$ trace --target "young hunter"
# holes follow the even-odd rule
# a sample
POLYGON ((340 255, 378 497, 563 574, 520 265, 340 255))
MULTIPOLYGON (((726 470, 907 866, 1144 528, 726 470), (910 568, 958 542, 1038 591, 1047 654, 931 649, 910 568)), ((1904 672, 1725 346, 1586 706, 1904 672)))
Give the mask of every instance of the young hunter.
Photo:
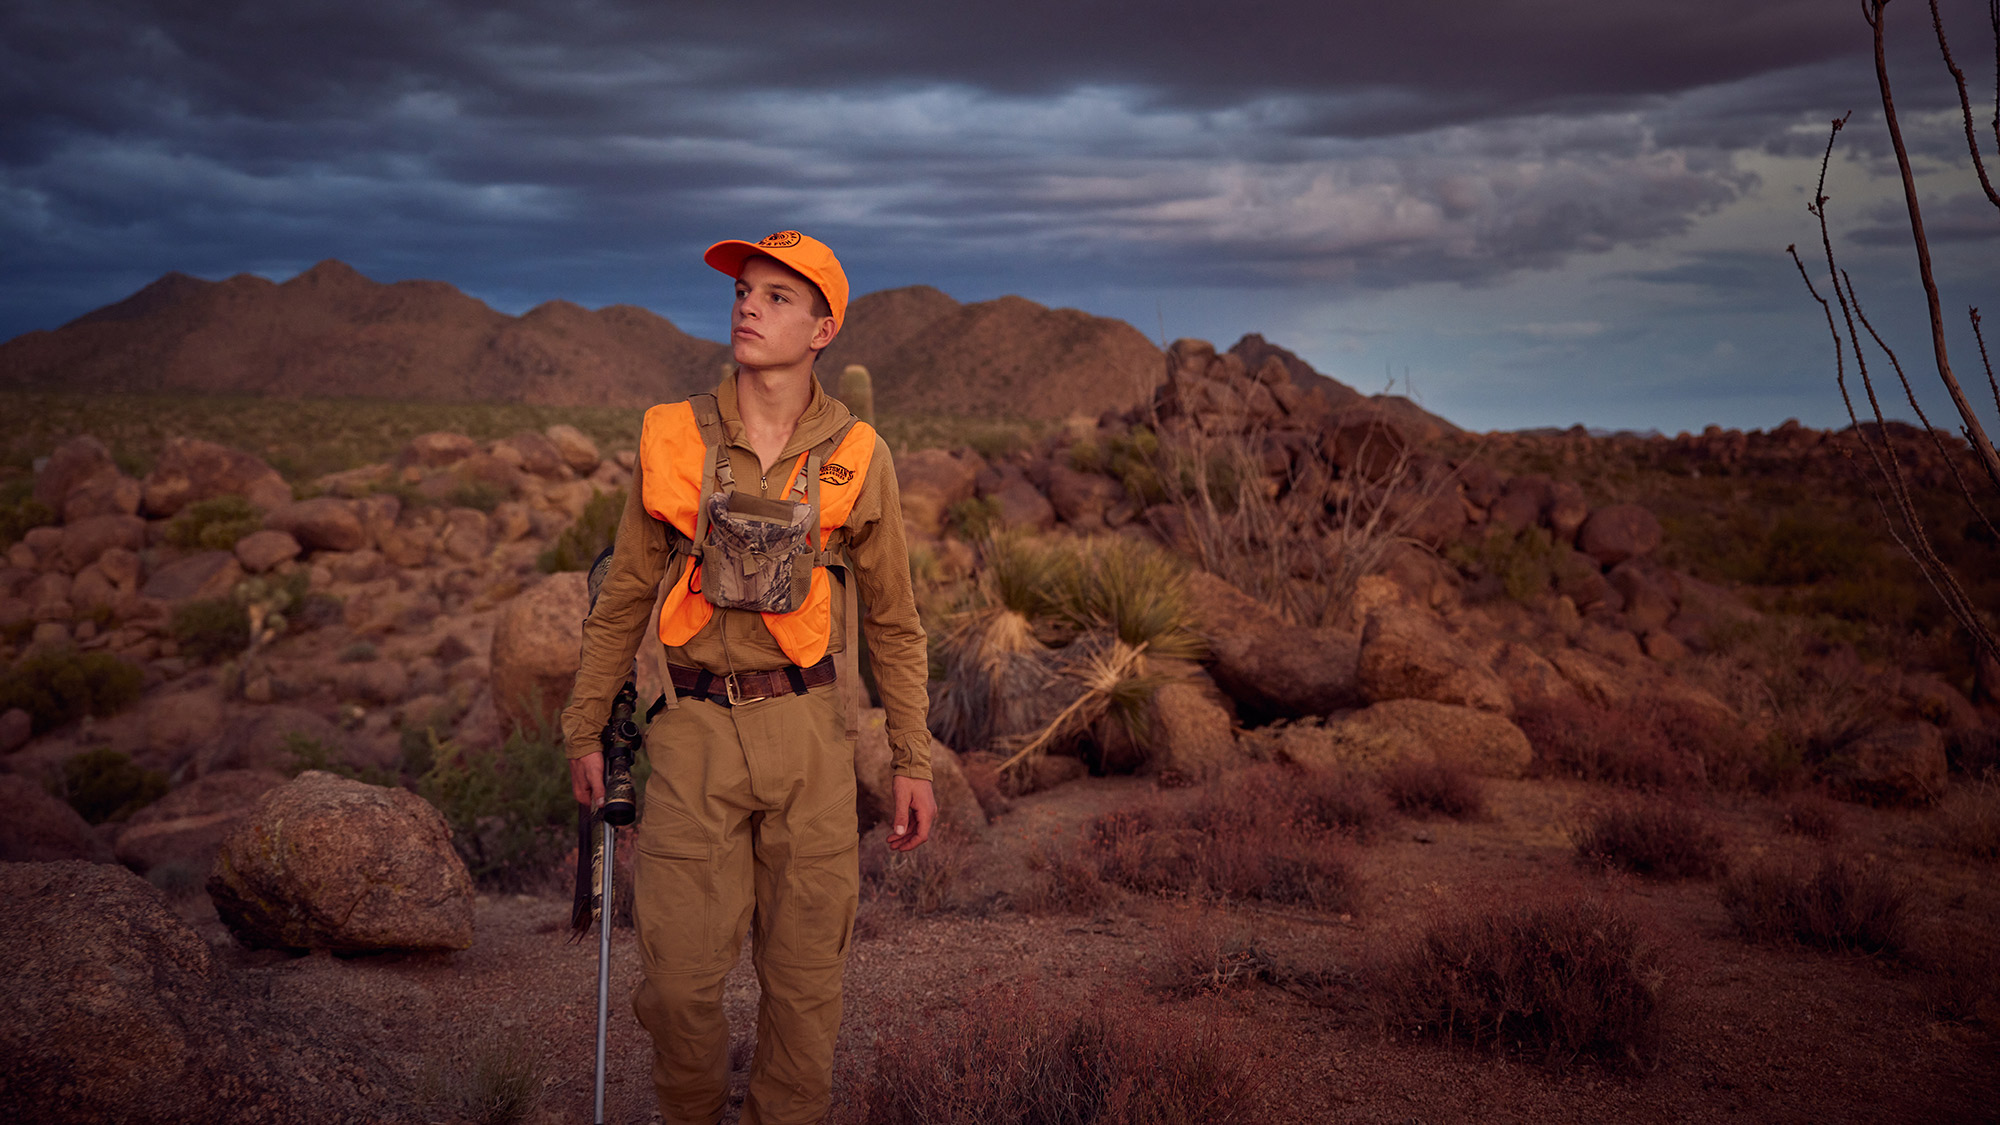
POLYGON ((793 230, 752 243, 725 240, 706 250, 704 261, 736 280, 731 339, 737 371, 712 393, 649 409, 609 571, 583 631, 581 664, 563 721, 575 798, 595 808, 604 793, 599 733, 642 642, 672 685, 643 742, 652 767, 637 832, 634 913, 642 971, 632 1008, 654 1041, 654 1077, 662 1118, 671 1125, 713 1125, 724 1112, 730 1068, 722 984, 749 932, 761 994, 744 1123, 798 1125, 821 1120, 829 1109, 832 1063, 859 884, 853 720, 858 693, 853 616, 858 593, 894 762, 891 849, 908 851, 927 841, 935 814, 926 723, 926 640, 914 605, 896 479, 887 445, 817 383, 813 362, 841 329, 849 292, 843 269, 828 247, 793 230))

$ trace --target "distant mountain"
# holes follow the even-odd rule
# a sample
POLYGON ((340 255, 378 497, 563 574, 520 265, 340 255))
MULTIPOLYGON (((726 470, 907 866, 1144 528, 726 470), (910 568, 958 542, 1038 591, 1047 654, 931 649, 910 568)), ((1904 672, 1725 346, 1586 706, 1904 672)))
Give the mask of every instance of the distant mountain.
MULTIPOLYGON (((281 284, 243 273, 217 283, 171 272, 127 298, 50 331, 31 332, 0 344, 0 386, 127 392, 231 393, 280 397, 360 397, 438 401, 503 401, 550 405, 649 405, 713 387, 730 354, 726 345, 690 336, 659 315, 626 304, 591 310, 557 299, 512 317, 437 281, 374 282, 340 261, 328 260, 281 284)), ((916 286, 869 293, 851 302, 842 332, 817 366, 829 387, 848 363, 869 367, 879 411, 1046 420, 1124 409, 1143 402, 1164 377, 1165 355, 1130 324, 1069 309, 1051 309, 1014 295, 966 305, 929 286, 916 286)), ((1232 348, 1252 370, 1275 354, 1300 386, 1314 388, 1337 408, 1365 401, 1454 429, 1397 396, 1365 396, 1317 372, 1290 352, 1251 334, 1232 348)))
POLYGON ((246 274, 215 283, 171 272, 125 300, 85 315, 53 331, 31 332, 0 345, 0 385, 136 392, 235 393, 281 397, 371 397, 443 401, 509 401, 554 405, 646 405, 712 385, 728 352, 724 345, 691 337, 654 313, 627 305, 591 311, 564 301, 549 301, 516 318, 499 312, 443 282, 375 283, 342 262, 328 260, 281 284, 246 274))

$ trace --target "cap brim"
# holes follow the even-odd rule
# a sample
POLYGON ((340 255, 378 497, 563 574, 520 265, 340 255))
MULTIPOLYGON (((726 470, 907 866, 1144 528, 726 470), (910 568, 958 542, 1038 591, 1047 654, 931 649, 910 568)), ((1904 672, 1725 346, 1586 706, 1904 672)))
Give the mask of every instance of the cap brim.
POLYGON ((703 260, 713 268, 734 278, 740 275, 743 264, 749 257, 769 252, 751 243, 739 240, 726 240, 713 245, 704 253, 703 260))

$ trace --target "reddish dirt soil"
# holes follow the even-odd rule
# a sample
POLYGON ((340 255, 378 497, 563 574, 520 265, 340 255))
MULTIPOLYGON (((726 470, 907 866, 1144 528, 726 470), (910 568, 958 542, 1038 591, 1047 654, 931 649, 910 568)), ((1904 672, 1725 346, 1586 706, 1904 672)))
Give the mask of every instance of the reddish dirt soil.
MULTIPOLYGON (((1016 801, 984 844, 964 851, 960 910, 916 919, 890 901, 868 901, 851 963, 831 1122, 859 1123, 880 1036, 949 1021, 968 1000, 995 989, 1032 989, 1052 1004, 1123 994, 1142 1008, 1177 1009, 1241 1039, 1254 1054, 1255 1120, 1312 1122, 1943 1122, 2000 1120, 2000 1063, 1989 1004, 1985 1023, 1944 1023, 1931 1013, 1938 977, 1918 964, 1746 942, 1735 935, 1710 882, 1652 883, 1579 866, 1566 832, 1590 803, 1615 795, 1601 786, 1552 781, 1488 782, 1488 814, 1473 823, 1393 817, 1376 841, 1353 850, 1365 886, 1352 916, 1247 906, 1220 910, 1279 963, 1353 971, 1356 983, 1318 1004, 1273 985, 1247 985, 1209 996, 1181 997, 1157 985, 1168 935, 1207 907, 1129 894, 1094 915, 1020 915, 998 897, 1026 875, 1021 859, 1035 843, 1078 831, 1096 813, 1155 798, 1151 785, 1131 779, 1085 780, 1016 801), (1363 1013, 1368 966, 1447 911, 1573 893, 1602 897, 1633 916, 1668 953, 1671 1001, 1662 1060, 1647 1073, 1615 1073, 1585 1062, 1560 1070, 1455 1044, 1393 1039, 1363 1013)), ((596 944, 566 944, 567 903, 548 896, 487 896, 479 900, 475 948, 449 957, 295 958, 237 950, 202 898, 182 906, 235 973, 305 1018, 349 1018, 409 1089, 488 1044, 517 1040, 541 1058, 547 1092, 538 1121, 589 1120, 596 944)), ((1990 864, 1968 863, 1932 846, 1932 813, 1843 807, 1846 850, 1904 873, 1918 887, 1920 951, 1957 948, 1992 962, 2000 893, 1990 864)), ((625 1004, 637 972, 631 931, 616 931, 608 1121, 654 1121, 646 1043, 625 1004)), ((1776 802, 1720 796, 1707 809, 1731 841, 1732 863, 1811 853, 1820 845, 1783 833, 1776 802)), ((739 1039, 733 1057, 746 1062, 757 990, 745 952, 727 992, 739 1039)), ((448 1113, 416 1110, 412 1120, 449 1120, 448 1113)))

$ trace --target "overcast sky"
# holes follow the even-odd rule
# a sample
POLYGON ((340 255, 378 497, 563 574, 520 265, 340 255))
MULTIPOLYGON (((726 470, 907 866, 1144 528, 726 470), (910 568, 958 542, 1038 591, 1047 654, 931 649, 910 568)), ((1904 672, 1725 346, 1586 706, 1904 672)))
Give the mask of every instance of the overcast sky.
MULTIPOLYGON (((1021 1, 1002 3, 451 3, 381 0, 271 4, 0 0, 0 334, 56 326, 174 269, 214 279, 245 270, 282 280, 324 258, 342 258, 375 279, 441 278, 510 313, 549 299, 645 305, 699 336, 723 337, 729 285, 697 261, 708 242, 796 226, 840 253, 857 292, 924 282, 967 302, 1010 293, 1126 319, 1152 337, 1265 335, 1361 390, 1407 389, 1433 410, 1475 429, 1571 424, 1665 430, 1843 422, 1824 322, 1783 250, 1819 244, 1806 206, 1829 119, 1851 109, 1828 184, 1837 250, 1914 373, 1929 371, 1922 305, 1858 4, 1850 0, 1405 0, 1400 4, 1021 1)), ((1952 324, 1978 303, 2000 318, 2000 214, 1980 196, 1923 0, 1890 4, 1891 54, 1952 324)), ((1943 10, 1990 149, 1994 45, 1983 0, 1947 0, 1943 10)), ((1960 373, 1983 384, 1968 333, 1956 326, 1960 373)))

